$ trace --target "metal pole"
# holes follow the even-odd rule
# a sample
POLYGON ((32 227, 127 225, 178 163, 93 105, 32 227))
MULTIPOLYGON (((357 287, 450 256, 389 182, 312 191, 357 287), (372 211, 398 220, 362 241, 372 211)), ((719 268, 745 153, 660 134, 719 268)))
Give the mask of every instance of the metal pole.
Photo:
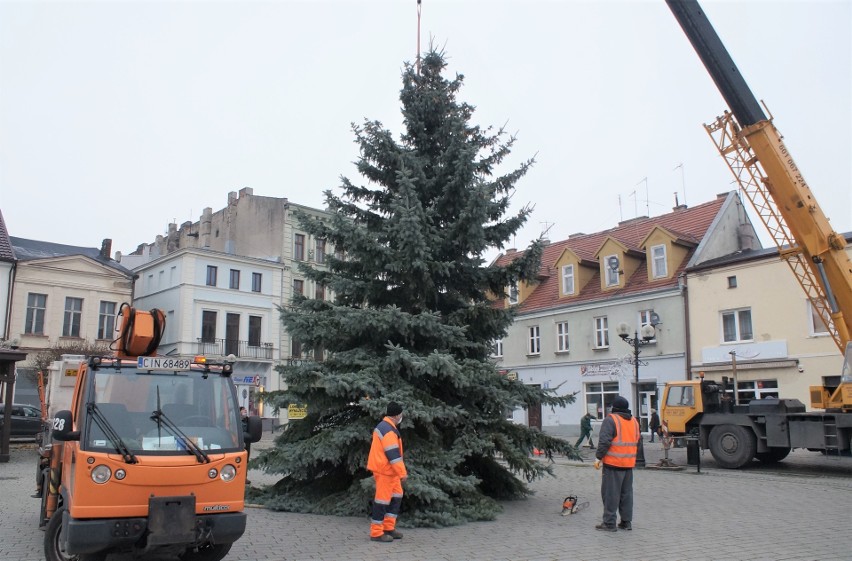
MULTIPOLYGON (((639 363, 640 345, 638 332, 634 332, 634 365, 635 387, 634 391, 635 393, 635 409, 634 413, 638 421, 641 417, 640 406, 639 377, 639 363)), ((641 429, 641 422, 640 427, 641 429)))
POLYGON ((732 351, 728 354, 730 354, 732 358, 732 373, 734 388, 734 404, 739 406, 738 395, 738 383, 737 378, 736 355, 736 351, 732 351))
MULTIPOLYGON (((640 402, 639 379, 639 365, 640 343, 638 331, 634 331, 634 357, 635 393, 635 406, 634 415, 640 428, 640 432, 639 436, 640 442, 643 438, 641 432, 641 409, 640 402)), ((636 463, 636 467, 644 468, 646 464, 644 454, 644 448, 637 449, 636 463)))

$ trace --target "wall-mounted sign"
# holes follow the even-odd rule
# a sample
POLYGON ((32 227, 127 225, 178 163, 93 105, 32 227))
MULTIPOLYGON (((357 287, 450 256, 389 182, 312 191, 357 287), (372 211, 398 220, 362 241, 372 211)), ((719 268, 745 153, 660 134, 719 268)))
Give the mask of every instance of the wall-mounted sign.
POLYGON ((580 372, 581 376, 619 375, 620 371, 620 366, 618 362, 607 362, 605 363, 597 363, 580 366, 580 372))
POLYGON ((304 419, 307 415, 307 405, 288 404, 288 419, 293 420, 304 419))

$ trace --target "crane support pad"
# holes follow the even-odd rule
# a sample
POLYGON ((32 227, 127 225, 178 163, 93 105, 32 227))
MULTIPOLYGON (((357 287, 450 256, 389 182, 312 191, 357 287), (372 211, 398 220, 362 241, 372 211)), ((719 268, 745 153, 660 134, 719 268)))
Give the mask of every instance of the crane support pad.
POLYGON ((150 497, 149 502, 149 522, 148 526, 149 532, 148 540, 149 546, 158 545, 194 543, 196 539, 195 523, 196 519, 195 513, 196 501, 195 496, 178 496, 174 497, 150 497))

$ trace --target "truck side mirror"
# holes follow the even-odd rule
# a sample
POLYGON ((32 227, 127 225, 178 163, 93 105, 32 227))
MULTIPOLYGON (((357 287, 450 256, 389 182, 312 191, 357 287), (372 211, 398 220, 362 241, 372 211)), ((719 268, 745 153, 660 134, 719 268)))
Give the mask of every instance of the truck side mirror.
POLYGON ((54 440, 61 441, 75 441, 80 439, 80 431, 72 431, 72 413, 68 410, 60 410, 55 415, 52 425, 52 436, 54 440))
POLYGON ((243 436, 246 443, 258 442, 262 436, 262 419, 258 416, 249 416, 247 419, 247 426, 243 436))

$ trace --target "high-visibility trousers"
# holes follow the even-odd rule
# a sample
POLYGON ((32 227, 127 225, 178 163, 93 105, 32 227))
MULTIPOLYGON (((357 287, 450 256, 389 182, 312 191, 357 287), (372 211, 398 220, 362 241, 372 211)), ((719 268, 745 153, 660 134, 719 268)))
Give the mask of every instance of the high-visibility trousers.
POLYGON ((400 477, 374 474, 376 489, 371 516, 370 537, 377 537, 394 530, 401 505, 403 494, 402 486, 400 477))

